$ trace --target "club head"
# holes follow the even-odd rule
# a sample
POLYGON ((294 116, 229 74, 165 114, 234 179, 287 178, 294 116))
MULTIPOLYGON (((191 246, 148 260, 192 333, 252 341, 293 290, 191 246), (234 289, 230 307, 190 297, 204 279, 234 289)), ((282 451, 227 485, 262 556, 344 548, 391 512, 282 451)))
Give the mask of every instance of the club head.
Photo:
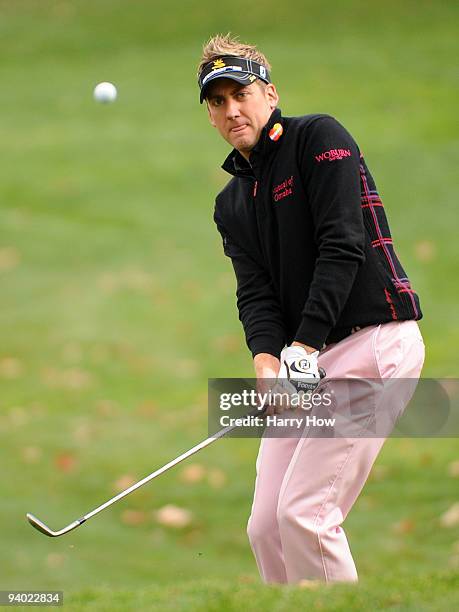
POLYGON ((80 519, 75 521, 66 527, 58 531, 53 531, 39 519, 32 514, 27 512, 27 518, 30 524, 36 529, 45 535, 49 537, 58 537, 67 533, 71 531, 83 523, 85 519, 80 519))
POLYGON ((36 529, 42 533, 50 537, 55 537, 55 532, 48 528, 45 524, 32 514, 31 513, 27 513, 27 518, 30 524, 36 529))

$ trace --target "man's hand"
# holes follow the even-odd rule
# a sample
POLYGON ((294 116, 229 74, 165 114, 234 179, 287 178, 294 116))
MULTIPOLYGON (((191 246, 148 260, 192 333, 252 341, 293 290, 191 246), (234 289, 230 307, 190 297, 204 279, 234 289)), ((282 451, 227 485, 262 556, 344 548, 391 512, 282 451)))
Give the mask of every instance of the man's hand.
MULTIPOLYGON (((319 356, 319 350, 308 354, 305 348, 298 346, 289 346, 282 351, 280 359, 281 364, 276 385, 274 391, 286 393, 290 395, 296 394, 311 393, 315 390, 321 379, 325 376, 325 372, 319 370, 319 366, 317 360, 319 356)), ((281 412, 289 406, 281 405, 275 407, 275 412, 281 412)))
POLYGON ((284 395, 310 393, 314 391, 325 374, 324 370, 318 367, 318 360, 319 351, 312 349, 312 353, 308 353, 305 347, 294 344, 281 352, 280 360, 269 354, 257 354, 254 360, 257 381, 257 390, 262 393, 270 392, 283 395, 281 400, 272 403, 265 408, 265 415, 281 414, 290 406, 284 395))
POLYGON ((258 353, 254 358, 254 365, 256 378, 259 380, 262 379, 276 379, 279 371, 280 365, 279 359, 270 354, 266 353, 258 353))
MULTIPOLYGON (((271 391, 277 379, 280 366, 280 362, 279 359, 268 353, 260 353, 255 356, 254 361, 255 373, 257 381, 257 392, 263 395, 271 391)), ((265 408, 265 414, 273 414, 271 408, 265 408)))
POLYGON ((318 385, 321 379, 321 375, 319 371, 318 362, 319 350, 308 354, 305 348, 296 345, 285 348, 281 353, 280 360, 281 364, 278 376, 279 383, 287 389, 291 386, 296 393, 303 392, 313 392, 318 385))

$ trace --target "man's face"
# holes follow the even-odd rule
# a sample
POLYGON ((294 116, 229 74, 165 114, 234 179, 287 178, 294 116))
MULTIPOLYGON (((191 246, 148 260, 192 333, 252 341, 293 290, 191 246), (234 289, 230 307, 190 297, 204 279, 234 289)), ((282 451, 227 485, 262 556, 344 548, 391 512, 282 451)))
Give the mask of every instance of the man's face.
POLYGON ((221 135, 232 147, 236 149, 248 160, 250 152, 259 140, 262 129, 266 124, 272 112, 276 107, 279 99, 274 84, 268 84, 263 88, 256 82, 246 86, 242 85, 230 79, 220 78, 209 85, 209 89, 206 100, 211 124, 218 129, 221 135))

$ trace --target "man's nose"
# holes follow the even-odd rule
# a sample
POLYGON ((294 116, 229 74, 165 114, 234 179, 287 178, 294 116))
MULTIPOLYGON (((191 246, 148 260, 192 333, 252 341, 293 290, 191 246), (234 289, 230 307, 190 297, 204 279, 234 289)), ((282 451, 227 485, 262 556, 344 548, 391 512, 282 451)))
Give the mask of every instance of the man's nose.
POLYGON ((239 111, 239 105, 237 101, 233 99, 230 98, 227 102, 227 106, 226 111, 228 120, 229 119, 233 119, 239 116, 240 112, 239 111))

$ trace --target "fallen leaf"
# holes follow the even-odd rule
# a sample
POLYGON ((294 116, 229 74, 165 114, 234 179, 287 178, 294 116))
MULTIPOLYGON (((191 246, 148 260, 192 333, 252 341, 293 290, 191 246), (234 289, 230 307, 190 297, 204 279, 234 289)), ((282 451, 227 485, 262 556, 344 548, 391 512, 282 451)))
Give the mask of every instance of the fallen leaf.
POLYGON ((70 342, 64 346, 62 350, 62 354, 63 358, 67 361, 74 362, 80 362, 83 356, 82 346, 75 342, 70 342))
POLYGON ((60 2, 52 5, 52 14, 56 16, 61 22, 68 23, 72 18, 75 14, 76 10, 75 6, 70 2, 60 2))
POLYGON ((118 289, 119 285, 119 280, 116 275, 110 273, 106 273, 101 276, 98 281, 99 286, 103 291, 107 293, 111 293, 118 289))
POLYGON ((227 273, 221 274, 217 280, 217 284, 218 288, 222 290, 226 290, 228 293, 233 291, 235 286, 235 283, 234 274, 227 273))
POLYGON ((433 456, 431 453, 425 452, 420 455, 419 462, 421 466, 428 466, 432 464, 433 462, 433 456))
POLYGON ((241 575, 237 577, 238 582, 239 582, 247 584, 258 582, 257 578, 255 576, 251 575, 241 575))
POLYGON ((127 269, 122 274, 122 279, 124 287, 126 288, 138 290, 147 290, 151 288, 153 284, 153 280, 151 275, 143 270, 139 269, 127 269))
POLYGON ((400 534, 404 534, 412 532, 415 528, 415 522, 411 519, 407 518, 409 519, 403 519, 392 525, 392 531, 395 533, 400 534))
POLYGON ((81 389, 89 387, 91 383, 92 375, 88 372, 78 368, 72 368, 60 371, 52 367, 44 367, 41 372, 41 378, 44 383, 51 387, 74 389, 81 389))
POLYGON ((14 379, 18 378, 22 375, 23 371, 23 366, 20 360, 16 358, 12 357, 5 357, 0 360, 0 376, 7 379, 14 379))
POLYGON ((429 240, 424 240, 416 243, 415 248, 415 254, 417 259, 423 263, 427 263, 433 260, 435 256, 436 248, 435 244, 429 240))
POLYGON ((108 347, 104 345, 96 345, 92 347, 90 352, 91 358, 97 363, 103 363, 109 360, 111 356, 110 355, 110 351, 108 347))
POLYGON ((180 529, 190 525, 192 520, 192 513, 188 510, 172 505, 167 505, 155 512, 156 521, 160 524, 169 527, 180 529))
POLYGON ((439 382, 450 398, 457 396, 459 393, 459 382, 457 379, 449 378, 445 378, 447 379, 443 379, 439 380, 439 382))
POLYGON ((182 379, 187 379, 192 378, 198 374, 199 370, 199 365, 196 360, 188 359, 183 359, 176 362, 174 366, 174 375, 182 379))
POLYGON ((218 468, 211 468, 208 473, 208 481, 211 487, 215 489, 220 489, 225 485, 227 481, 227 477, 224 471, 218 468))
POLYGON ((222 335, 224 336, 217 337, 214 343, 215 348, 219 351, 223 353, 229 354, 237 352, 242 346, 240 336, 236 335, 222 335))
POLYGON ((182 285, 182 292, 186 297, 187 299, 194 300, 198 300, 202 297, 203 293, 203 289, 197 282, 190 280, 186 280, 182 285))
POLYGON ((451 477, 458 478, 459 476, 459 460, 455 460, 448 465, 448 473, 451 477))
POLYGON ((42 457, 42 449, 38 447, 34 446, 27 446, 22 449, 22 457, 25 463, 32 464, 38 463, 42 457))
POLYGON ((9 414, 9 418, 12 425, 16 427, 19 427, 26 424, 29 420, 27 412, 21 407, 15 407, 10 410, 9 414))
POLYGON ((54 461, 56 467, 61 471, 65 472, 69 472, 74 470, 77 464, 77 460, 75 456, 68 452, 63 452, 55 456, 54 461))
POLYGON ((85 444, 89 442, 92 434, 92 429, 90 423, 85 421, 78 424, 74 429, 72 433, 73 439, 77 442, 81 444, 85 444))
POLYGON ((143 402, 138 406, 137 410, 137 414, 148 417, 154 415, 156 412, 158 407, 156 403, 157 402, 151 401, 153 400, 148 400, 143 402))
POLYGON ((58 371, 52 367, 45 367, 41 369, 40 377, 42 382, 48 386, 53 387, 58 387, 60 379, 58 371))
POLYGON ((459 524, 459 501, 450 507, 440 518, 440 524, 444 527, 448 528, 453 527, 459 524))
POLYGON ((115 401, 107 399, 103 399, 96 402, 96 409, 98 413, 104 416, 111 416, 116 413, 117 409, 118 409, 118 405, 115 401))
POLYGON ((388 475, 389 471, 388 467, 384 465, 376 464, 375 464, 372 469, 370 473, 369 480, 374 482, 378 482, 384 480, 384 478, 388 475))
POLYGON ((367 494, 363 494, 359 499, 359 502, 361 507, 366 510, 369 510, 374 508, 378 505, 375 499, 367 494))
POLYGON ((81 369, 75 368, 71 368, 73 369, 64 370, 61 376, 62 386, 72 389, 79 389, 86 388, 90 385, 92 377, 90 373, 81 369))
POLYGON ((192 531, 187 532, 182 536, 181 540, 184 544, 189 545, 195 546, 201 540, 203 535, 202 532, 196 529, 190 530, 192 531))
POLYGON ((127 474, 119 477, 115 482, 113 486, 113 489, 118 492, 124 491, 126 489, 132 486, 136 482, 136 478, 132 475, 131 474, 127 474))
POLYGON ((153 279, 151 275, 143 270, 139 269, 128 269, 116 274, 112 273, 104 273, 98 280, 98 286, 104 291, 108 293, 112 293, 115 291, 126 289, 142 291, 146 291, 152 288, 153 284, 153 279))
POLYGON ((195 463, 189 465, 182 469, 180 475, 180 479, 184 482, 188 484, 193 484, 202 481, 205 475, 205 468, 200 464, 195 463))
POLYGON ((49 553, 46 558, 47 565, 52 568, 57 568, 62 567, 65 561, 65 556, 62 554, 52 552, 54 553, 49 553))
POLYGON ((166 537, 165 531, 164 530, 160 528, 155 528, 151 533, 151 541, 153 545, 159 545, 163 544, 166 537))
POLYGON ((20 262, 21 257, 19 251, 14 247, 4 247, 0 249, 0 272, 9 270, 17 267, 20 262))
POLYGON ((133 526, 137 526, 145 523, 147 519, 147 513, 140 511, 131 509, 127 509, 122 512, 121 517, 121 521, 125 524, 133 526))
POLYGON ((160 306, 165 307, 172 302, 170 294, 164 289, 160 287, 158 287, 153 290, 152 295, 152 300, 156 307, 160 306))
POLYGON ((29 406, 28 412, 36 417, 43 417, 45 414, 45 408, 41 404, 34 402, 29 406))
POLYGON ((316 580, 302 579, 298 584, 299 587, 304 589, 315 590, 320 587, 321 583, 320 581, 316 580))

